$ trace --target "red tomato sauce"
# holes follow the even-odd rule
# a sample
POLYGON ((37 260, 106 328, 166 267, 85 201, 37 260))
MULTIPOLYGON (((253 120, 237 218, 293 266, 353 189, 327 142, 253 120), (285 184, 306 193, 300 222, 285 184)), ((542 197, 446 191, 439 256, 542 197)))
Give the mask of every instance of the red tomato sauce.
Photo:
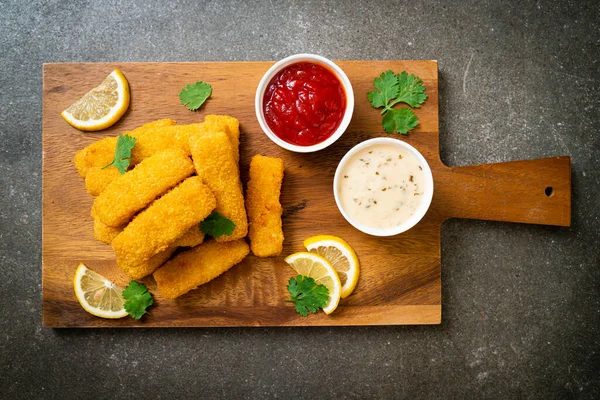
POLYGON ((328 68, 309 62, 299 62, 291 65, 282 70, 272 79, 267 87, 263 100, 263 108, 266 122, 275 135, 287 142, 301 146, 308 146, 323 142, 333 134, 339 126, 343 118, 346 107, 346 95, 342 84, 336 76, 328 68))

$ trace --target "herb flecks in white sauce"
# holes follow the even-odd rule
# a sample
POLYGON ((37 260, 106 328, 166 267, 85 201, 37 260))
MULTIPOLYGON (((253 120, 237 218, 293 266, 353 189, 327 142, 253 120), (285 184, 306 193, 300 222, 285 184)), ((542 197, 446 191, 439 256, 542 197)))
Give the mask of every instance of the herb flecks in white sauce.
POLYGON ((350 217, 360 223, 375 228, 389 228, 397 226, 404 222, 414 213, 420 202, 423 194, 421 189, 424 185, 424 174, 419 162, 412 154, 405 150, 392 145, 373 145, 358 152, 347 162, 342 173, 344 179, 340 180, 339 187, 340 198, 343 208, 350 217))

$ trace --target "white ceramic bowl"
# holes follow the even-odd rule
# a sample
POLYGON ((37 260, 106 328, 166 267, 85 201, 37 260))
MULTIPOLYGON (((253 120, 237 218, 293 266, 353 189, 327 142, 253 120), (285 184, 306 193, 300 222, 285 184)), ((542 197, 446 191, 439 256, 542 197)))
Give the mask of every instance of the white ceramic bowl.
POLYGON ((348 78, 341 68, 330 60, 321 56, 310 54, 297 54, 285 58, 274 64, 263 76, 257 88, 255 98, 255 109, 257 118, 260 125, 265 134, 275 143, 281 147, 294 152, 306 153, 318 151, 327 147, 340 138, 347 128, 351 120, 354 108, 354 96, 352 86, 348 78), (342 120, 337 130, 328 138, 324 141, 311 146, 303 146, 295 145, 285 141, 274 134, 268 125, 265 119, 263 107, 263 102, 264 94, 269 84, 275 75, 288 66, 300 62, 309 62, 324 66, 334 73, 343 86, 346 94, 346 109, 342 120))
POLYGON ((374 138, 362 142, 349 150, 339 163, 334 176, 333 188, 335 200, 338 208, 346 220, 357 229, 370 235, 377 236, 391 236, 399 234, 408 230, 417 224, 423 217, 426 213, 431 203, 434 189, 432 172, 426 160, 421 153, 412 146, 399 139, 391 138, 374 138), (421 201, 412 216, 399 225, 389 228, 376 228, 362 224, 349 216, 343 208, 341 203, 339 190, 342 171, 347 162, 351 159, 352 156, 361 150, 374 145, 383 145, 392 145, 405 150, 412 154, 418 161, 422 168, 424 173, 425 183, 421 201))

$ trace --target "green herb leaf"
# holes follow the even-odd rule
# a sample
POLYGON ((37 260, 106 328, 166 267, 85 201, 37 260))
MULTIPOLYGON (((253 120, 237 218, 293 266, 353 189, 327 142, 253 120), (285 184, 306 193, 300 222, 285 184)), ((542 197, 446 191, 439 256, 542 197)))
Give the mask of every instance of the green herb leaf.
POLYGON ((403 102, 414 108, 419 108, 423 102, 427 99, 427 95, 424 93, 425 89, 422 80, 413 74, 409 75, 404 71, 397 75, 399 91, 394 103, 403 102))
POLYGON ((298 313, 303 316, 308 316, 308 312, 315 313, 326 305, 329 295, 329 291, 327 287, 321 284, 317 284, 313 278, 299 275, 295 278, 290 278, 287 288, 292 297, 284 301, 289 302, 293 302, 298 313))
POLYGON ((194 84, 187 84, 181 91, 179 95, 180 100, 180 104, 186 105, 188 109, 193 111, 199 109, 212 93, 212 87, 210 84, 200 81, 199 81, 194 84))
POLYGON ((428 98, 425 93, 425 87, 420 79, 413 74, 409 75, 404 71, 396 75, 389 69, 374 80, 374 84, 375 90, 368 92, 367 96, 371 104, 375 108, 384 108, 381 112, 384 116, 382 121, 385 131, 390 134, 395 132, 405 134, 418 125, 418 119, 412 110, 404 108, 398 109, 393 108, 394 105, 401 102, 405 103, 414 108, 419 108, 423 102, 428 98))
POLYGON ((384 115, 383 120, 383 126, 386 132, 390 134, 395 132, 403 134, 408 134, 408 131, 413 129, 419 124, 418 119, 416 115, 411 109, 405 108, 398 109, 393 109, 389 111, 384 115))
POLYGON ((113 166, 117 168, 121 174, 125 174, 130 164, 131 152, 134 147, 136 140, 136 138, 126 135, 121 134, 118 139, 115 151, 115 157, 111 163, 102 168, 103 169, 113 166))
POLYGON ((213 211, 205 220, 200 223, 200 228, 202 232, 206 235, 216 238, 220 237, 224 235, 231 235, 235 229, 235 225, 232 221, 215 211, 213 211))
POLYGON ((125 301, 124 307, 131 317, 138 320, 145 314, 148 313, 146 309, 153 304, 152 296, 148 291, 147 287, 142 283, 132 280, 127 287, 123 290, 122 295, 125 301))
POLYGON ((390 69, 380 75, 380 78, 374 78, 374 84, 375 90, 367 93, 368 98, 372 106, 376 108, 384 107, 388 110, 388 103, 398 95, 398 81, 396 76, 390 69))

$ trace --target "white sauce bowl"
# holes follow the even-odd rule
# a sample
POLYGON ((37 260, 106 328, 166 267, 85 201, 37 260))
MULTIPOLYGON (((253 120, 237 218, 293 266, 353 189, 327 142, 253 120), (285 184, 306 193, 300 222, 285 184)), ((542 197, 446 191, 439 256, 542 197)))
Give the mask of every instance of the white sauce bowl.
POLYGON ((354 96, 352 86, 347 76, 342 69, 330 60, 321 56, 312 54, 297 54, 285 58, 274 64, 265 74, 260 81, 257 88, 255 98, 255 110, 258 121, 264 133, 275 143, 281 147, 290 151, 302 153, 307 153, 321 150, 332 144, 341 137, 347 128, 352 118, 354 107, 354 96), (280 71, 293 64, 301 62, 308 62, 324 66, 332 72, 338 79, 344 88, 346 97, 346 108, 341 123, 335 132, 328 138, 324 141, 310 146, 301 146, 290 143, 278 137, 269 127, 266 121, 264 113, 263 102, 265 92, 270 82, 280 71))
POLYGON ((399 139, 391 138, 374 138, 362 142, 349 150, 339 163, 335 173, 333 184, 333 190, 336 203, 339 210, 346 220, 357 229, 370 235, 377 236, 391 236, 399 234, 408 230, 417 224, 427 212, 432 200, 434 187, 432 172, 426 160, 421 153, 412 146, 399 139), (403 222, 391 228, 377 228, 366 225, 355 220, 344 210, 340 196, 340 187, 343 171, 346 165, 356 153, 366 148, 375 145, 389 145, 397 147, 411 154, 416 158, 423 170, 424 176, 424 187, 422 188, 423 194, 419 203, 413 214, 403 222))

